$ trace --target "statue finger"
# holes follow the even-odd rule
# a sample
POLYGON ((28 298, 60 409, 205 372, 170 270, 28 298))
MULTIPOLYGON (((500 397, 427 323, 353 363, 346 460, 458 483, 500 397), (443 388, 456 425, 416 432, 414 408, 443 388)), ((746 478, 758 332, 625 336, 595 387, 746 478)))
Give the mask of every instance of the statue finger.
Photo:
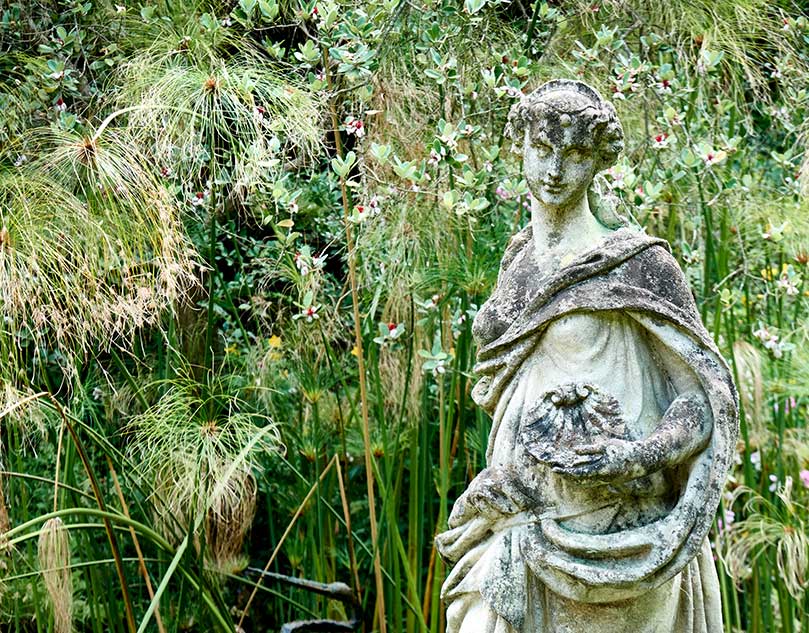
POLYGON ((605 447, 602 445, 591 444, 589 445, 582 445, 577 447, 572 450, 579 455, 585 455, 600 454, 605 451, 605 447))
POLYGON ((604 475, 600 467, 601 463, 601 458, 581 464, 564 467, 552 468, 553 472, 562 474, 576 478, 591 478, 604 475))

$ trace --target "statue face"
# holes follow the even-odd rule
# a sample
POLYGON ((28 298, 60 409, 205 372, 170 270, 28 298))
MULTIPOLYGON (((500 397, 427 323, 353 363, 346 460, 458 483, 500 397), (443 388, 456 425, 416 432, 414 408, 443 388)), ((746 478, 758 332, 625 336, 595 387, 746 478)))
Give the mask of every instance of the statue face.
POLYGON ((592 135, 585 117, 561 113, 556 109, 545 114, 526 129, 524 151, 524 174, 533 196, 546 208, 561 211, 575 205, 586 192, 595 174, 596 162, 592 135))

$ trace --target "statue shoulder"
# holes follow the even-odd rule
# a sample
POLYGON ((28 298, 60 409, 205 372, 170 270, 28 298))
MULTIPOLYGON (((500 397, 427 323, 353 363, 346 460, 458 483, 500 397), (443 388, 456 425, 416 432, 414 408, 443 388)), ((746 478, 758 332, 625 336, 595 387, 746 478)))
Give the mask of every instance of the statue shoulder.
POLYGON ((696 304, 693 294, 682 269, 665 241, 656 239, 647 247, 642 250, 628 262, 634 278, 655 295, 683 309, 690 311, 696 311, 696 304))
POLYGON ((532 240, 532 228, 530 224, 511 236, 500 263, 498 282, 504 273, 517 256, 532 240))

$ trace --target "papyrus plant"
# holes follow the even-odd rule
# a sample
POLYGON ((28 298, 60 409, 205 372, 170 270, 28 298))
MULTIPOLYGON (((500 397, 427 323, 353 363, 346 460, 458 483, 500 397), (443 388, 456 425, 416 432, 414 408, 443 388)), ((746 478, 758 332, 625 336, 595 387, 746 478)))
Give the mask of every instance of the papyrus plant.
POLYGON ((0 170, 0 298, 6 320, 12 323, 10 330, 72 350, 88 350, 111 343, 124 343, 136 328, 154 323, 162 311, 181 301, 195 280, 195 255, 183 233, 176 204, 164 187, 153 177, 138 144, 124 132, 102 127, 96 132, 83 135, 65 131, 47 131, 33 135, 26 141, 35 154, 29 164, 0 170))
POLYGON ((251 410, 249 404, 235 393, 227 379, 218 376, 202 383, 191 378, 181 378, 162 385, 167 390, 154 405, 132 420, 130 427, 132 435, 131 456, 141 467, 151 489, 156 525, 169 541, 178 542, 191 530, 198 545, 205 543, 206 560, 222 571, 231 571, 238 563, 243 540, 252 523, 255 510, 256 482, 252 472, 261 466, 261 456, 280 449, 280 440, 274 423, 266 416, 251 410))

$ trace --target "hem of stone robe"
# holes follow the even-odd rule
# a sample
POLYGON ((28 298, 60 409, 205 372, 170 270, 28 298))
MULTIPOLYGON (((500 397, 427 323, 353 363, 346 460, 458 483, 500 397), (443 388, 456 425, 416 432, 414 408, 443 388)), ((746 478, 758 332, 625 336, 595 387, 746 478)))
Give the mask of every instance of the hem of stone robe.
POLYGON ((539 580, 529 573, 525 576, 524 586, 513 587, 528 604, 522 625, 514 626, 490 607, 479 591, 471 591, 454 596, 447 610, 447 633, 724 633, 719 583, 709 542, 706 538, 698 555, 676 576, 638 598, 617 603, 580 603, 557 595, 543 586, 539 580))

